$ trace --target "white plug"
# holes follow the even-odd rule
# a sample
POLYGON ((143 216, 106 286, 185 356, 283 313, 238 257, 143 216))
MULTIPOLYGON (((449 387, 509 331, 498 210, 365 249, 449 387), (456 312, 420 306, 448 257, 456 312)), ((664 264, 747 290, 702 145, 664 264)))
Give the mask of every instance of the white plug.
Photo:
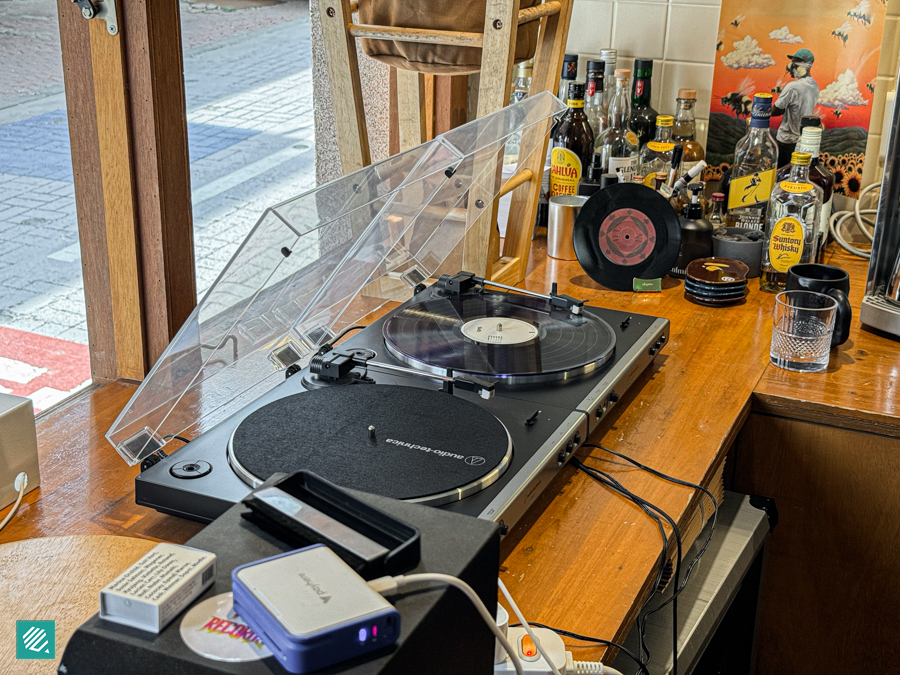
POLYGON ((14 480, 14 488, 18 491, 23 491, 27 487, 28 483, 28 476, 26 472, 20 472, 14 480))

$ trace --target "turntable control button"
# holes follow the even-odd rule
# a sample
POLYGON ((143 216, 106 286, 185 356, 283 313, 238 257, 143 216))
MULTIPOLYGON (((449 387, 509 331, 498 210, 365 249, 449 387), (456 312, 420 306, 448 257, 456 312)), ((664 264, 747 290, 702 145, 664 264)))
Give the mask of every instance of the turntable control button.
POLYGON ((654 347, 649 349, 649 355, 653 356, 654 355, 656 354, 657 350, 658 349, 654 347))
POLYGON ((617 402, 619 399, 619 395, 615 392, 614 391, 609 393, 609 400, 612 404, 613 403, 617 402))

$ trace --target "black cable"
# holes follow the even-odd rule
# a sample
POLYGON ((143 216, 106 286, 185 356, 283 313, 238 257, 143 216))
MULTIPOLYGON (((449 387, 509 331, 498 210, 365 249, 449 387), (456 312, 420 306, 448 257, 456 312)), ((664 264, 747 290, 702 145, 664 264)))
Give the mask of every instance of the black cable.
MULTIPOLYGON (((552 627, 544 624, 533 622, 529 622, 529 626, 547 629, 565 637, 582 641, 596 643, 615 648, 623 653, 634 661, 638 666, 644 675, 650 675, 646 667, 635 654, 621 644, 607 640, 583 635, 562 629, 552 627)), ((521 626, 521 624, 511 624, 510 627, 516 627, 521 626)))
MULTIPOLYGON (((681 592, 686 585, 695 566, 706 551, 711 541, 717 521, 718 503, 709 490, 698 484, 676 478, 645 465, 627 456, 600 445, 585 442, 584 446, 599 449, 620 458, 649 473, 664 480, 680 485, 693 488, 702 492, 709 498, 713 505, 712 521, 709 533, 703 546, 688 567, 681 585, 676 594, 681 592)), ((663 606, 674 599, 674 594, 663 606)))
MULTIPOLYGON (((676 539, 677 551, 675 570, 675 589, 679 588, 682 552, 682 545, 680 531, 674 519, 658 507, 628 490, 618 480, 606 473, 585 465, 574 457, 572 463, 578 468, 602 484, 627 497, 645 511, 652 509, 665 518, 672 528, 676 539)), ((673 675, 677 675, 678 629, 677 624, 677 593, 673 598, 673 675)), ((642 658, 645 652, 648 658, 645 663, 649 663, 650 655, 645 645, 646 618, 659 609, 657 608, 638 617, 639 638, 642 658)), ((668 560, 664 557, 661 561, 661 569, 663 569, 668 560)), ((660 525, 663 540, 667 542, 667 538, 660 525)), ((649 597, 642 607, 646 607, 650 600, 649 597)))
POLYGON ((349 333, 356 330, 360 330, 366 327, 362 325, 355 325, 344 329, 344 330, 328 342, 333 345, 339 341, 349 333))
POLYGON ((174 434, 170 434, 165 436, 164 435, 164 440, 173 439, 181 441, 184 443, 188 443, 191 441, 190 440, 178 435, 174 434))

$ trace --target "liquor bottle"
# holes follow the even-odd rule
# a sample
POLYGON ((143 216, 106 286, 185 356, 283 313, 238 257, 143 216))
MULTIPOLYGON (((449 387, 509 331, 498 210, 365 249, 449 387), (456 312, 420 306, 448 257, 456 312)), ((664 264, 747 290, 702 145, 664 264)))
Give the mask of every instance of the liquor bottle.
POLYGON ((629 128, 630 108, 628 94, 628 80, 631 72, 626 69, 615 70, 616 92, 610 104, 608 127, 595 142, 595 153, 601 156, 603 173, 614 173, 621 172, 623 182, 630 182, 637 169, 638 164, 639 146, 638 136, 629 128))
POLYGON ((562 67, 561 76, 558 92, 558 98, 563 101, 567 101, 568 87, 570 83, 575 81, 577 75, 578 61, 578 56, 574 54, 565 54, 562 67))
POLYGON ((532 80, 533 66, 533 61, 529 60, 516 64, 510 99, 510 104, 518 102, 528 97, 532 80))
POLYGON ((689 185, 691 195, 690 200, 679 217, 679 224, 681 231, 681 242, 678 257, 668 276, 685 279, 687 266, 695 260, 712 256, 713 248, 713 242, 712 238, 713 226, 703 215, 703 208, 698 197, 704 188, 698 183, 689 185))
POLYGON ((769 121, 771 113, 772 95, 768 93, 759 93, 754 95, 751 111, 750 133, 737 144, 728 187, 727 218, 729 226, 741 227, 760 230, 764 228, 767 221, 766 215, 769 198, 775 179, 778 149, 769 129, 769 121))
POLYGON ((576 195, 578 184, 589 168, 593 157, 594 137, 584 110, 584 83, 571 82, 569 86, 567 103, 569 107, 560 119, 551 138, 552 143, 550 185, 550 196, 567 195, 576 195))
POLYGON ((585 111, 594 134, 595 140, 607 128, 607 112, 603 105, 604 87, 604 62, 599 60, 588 60, 587 65, 587 79, 585 97, 585 111))
POLYGON ((688 171, 701 160, 705 160, 705 152, 703 147, 695 138, 695 125, 694 107, 696 103, 696 91, 689 89, 680 89, 677 96, 678 109, 674 120, 673 139, 684 147, 681 170, 683 172, 688 171))
POLYGON ((617 50, 613 49, 601 49, 599 58, 605 63, 604 72, 604 97, 603 99, 604 107, 608 116, 610 104, 615 95, 615 74, 617 59, 617 50))
POLYGON ((639 144, 642 146, 651 140, 655 130, 657 113, 651 106, 651 84, 653 61, 649 59, 636 59, 634 63, 635 72, 632 93, 630 123, 630 127, 639 136, 639 144))
POLYGON ((644 145, 640 151, 639 158, 639 172, 645 176, 645 184, 652 186, 652 180, 656 172, 665 172, 667 176, 671 167, 673 151, 676 145, 672 142, 673 117, 669 115, 657 115, 656 120, 656 133, 653 139, 644 145))
MULTIPOLYGON (((812 156, 809 168, 809 176, 810 182, 822 188, 824 194, 818 229, 816 237, 814 262, 823 262, 829 231, 829 221, 831 216, 834 181, 834 176, 819 160, 819 152, 823 131, 822 127, 810 125, 802 126, 808 121, 805 116, 801 124, 801 136, 795 148, 796 152, 807 152, 812 156)), ((776 174, 776 183, 787 179, 793 165, 789 165, 779 168, 776 174)), ((816 122, 821 123, 818 118, 814 118, 816 122)))
POLYGON ((726 226, 725 210, 724 209, 725 195, 720 192, 712 194, 711 201, 711 212, 708 219, 715 229, 726 226))
POLYGON ((787 179, 779 183, 773 188, 769 202, 766 231, 767 237, 763 253, 762 272, 760 279, 760 291, 776 293, 785 289, 788 269, 794 264, 813 262, 819 224, 819 218, 824 196, 823 189, 812 183, 809 178, 811 155, 806 152, 793 152, 790 173, 787 179))

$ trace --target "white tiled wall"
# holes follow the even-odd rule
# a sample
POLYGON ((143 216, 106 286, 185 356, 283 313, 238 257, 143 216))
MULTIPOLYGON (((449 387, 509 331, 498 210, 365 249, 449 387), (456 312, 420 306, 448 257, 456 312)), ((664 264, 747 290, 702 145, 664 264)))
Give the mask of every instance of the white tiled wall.
MULTIPOLYGON (((721 0, 575 0, 566 51, 581 55, 579 77, 584 78, 584 64, 588 58, 594 58, 601 48, 614 48, 618 50, 618 66, 632 69, 634 57, 654 59, 652 106, 661 113, 674 113, 676 109, 675 97, 679 88, 694 88, 699 95, 696 109, 698 141, 705 144, 713 75, 721 0)), ((878 153, 886 93, 896 87, 900 41, 900 0, 889 0, 868 142, 865 184, 876 179, 878 153)))

